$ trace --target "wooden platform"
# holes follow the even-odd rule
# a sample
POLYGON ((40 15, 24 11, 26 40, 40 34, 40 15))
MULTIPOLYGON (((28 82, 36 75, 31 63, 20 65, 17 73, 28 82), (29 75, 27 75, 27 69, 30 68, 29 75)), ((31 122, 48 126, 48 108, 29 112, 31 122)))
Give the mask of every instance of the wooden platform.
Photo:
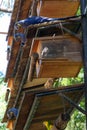
POLYGON ((78 104, 78 103, 82 97, 84 89, 84 85, 82 84, 79 85, 69 86, 64 88, 64 87, 59 88, 55 90, 37 90, 32 90, 25 92, 24 96, 23 97, 22 102, 19 109, 20 110, 19 113, 17 120, 16 119, 15 129, 17 130, 21 129, 20 130, 24 129, 26 122, 28 123, 29 130, 33 130, 31 129, 37 130, 37 127, 40 130, 45 130, 45 128, 43 124, 43 121, 48 121, 48 120, 52 122, 53 123, 60 114, 64 112, 64 106, 65 104, 65 109, 70 115, 73 109, 72 105, 71 105, 66 101, 64 99, 64 105, 63 102, 62 97, 58 94, 62 93, 64 94, 76 103, 78 104))

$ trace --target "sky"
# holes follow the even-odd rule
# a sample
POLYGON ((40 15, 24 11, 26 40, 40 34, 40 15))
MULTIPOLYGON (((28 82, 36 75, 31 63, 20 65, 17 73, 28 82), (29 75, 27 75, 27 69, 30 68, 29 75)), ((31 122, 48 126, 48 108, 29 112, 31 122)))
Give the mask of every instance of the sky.
MULTIPOLYGON (((6 39, 7 33, 6 35, 2 34, 0 34, 0 71, 3 72, 4 76, 6 72, 7 62, 6 56, 7 52, 7 43, 6 39)), ((2 16, 0 16, 0 32, 8 32, 9 22, 10 24, 10 16, 9 16, 6 14, 2 16)))

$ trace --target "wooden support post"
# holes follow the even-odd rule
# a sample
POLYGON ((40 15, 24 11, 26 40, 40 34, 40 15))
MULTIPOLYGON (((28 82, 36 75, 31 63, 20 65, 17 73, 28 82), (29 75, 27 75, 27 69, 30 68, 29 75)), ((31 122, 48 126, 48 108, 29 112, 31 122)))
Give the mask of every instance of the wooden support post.
POLYGON ((29 72, 28 80, 31 81, 32 81, 32 79, 33 77, 36 64, 36 62, 38 59, 38 54, 37 53, 33 53, 31 57, 30 65, 29 72))
POLYGON ((24 73, 20 86, 20 87, 17 94, 14 105, 14 107, 16 107, 20 94, 23 86, 27 78, 26 78, 28 74, 28 71, 30 63, 30 58, 28 58, 26 67, 24 73))
POLYGON ((7 124, 7 128, 9 128, 9 130, 13 130, 14 122, 16 121, 12 120, 9 120, 7 124))
POLYGON ((38 1, 37 0, 33 0, 33 3, 31 11, 31 15, 33 16, 37 16, 37 9, 38 1))
POLYGON ((82 33, 83 47, 83 55, 84 69, 84 74, 85 88, 85 103, 86 117, 86 130, 87 130, 87 0, 80 0, 81 6, 82 22, 81 25, 82 23, 82 33))
POLYGON ((12 76, 14 77, 17 71, 17 70, 20 60, 22 53, 23 48, 20 46, 18 54, 16 59, 15 66, 14 67, 12 76))

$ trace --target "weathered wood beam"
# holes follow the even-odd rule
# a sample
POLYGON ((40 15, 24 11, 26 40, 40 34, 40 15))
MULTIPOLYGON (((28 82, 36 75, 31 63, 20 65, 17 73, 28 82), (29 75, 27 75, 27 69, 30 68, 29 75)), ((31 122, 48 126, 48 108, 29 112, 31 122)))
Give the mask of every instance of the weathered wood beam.
POLYGON ((47 78, 35 78, 31 81, 33 82, 28 82, 30 81, 26 82, 26 84, 22 87, 25 89, 29 88, 40 85, 45 84, 45 83, 47 80, 47 78))
POLYGON ((20 96, 21 91, 25 81, 28 74, 27 72, 28 72, 30 62, 30 58, 29 57, 27 63, 24 74, 22 78, 21 85, 20 83, 20 88, 19 89, 16 97, 14 106, 16 106, 19 98, 20 96))
POLYGON ((15 63, 13 71, 13 77, 14 77, 17 71, 17 70, 19 63, 22 53, 23 48, 20 46, 17 57, 15 63))
POLYGON ((25 124, 27 120, 29 112, 33 103, 34 98, 34 94, 28 93, 30 94, 24 94, 23 97, 22 101, 20 105, 20 113, 19 111, 18 116, 15 123, 13 130, 23 130, 25 124), (30 100, 29 101, 28 103, 26 99, 30 100), (21 124, 21 125, 20 126, 20 124, 21 124))
MULTIPOLYGON (((34 117, 32 121, 33 123, 42 122, 46 120, 55 120, 57 118, 59 113, 62 113, 64 109, 62 108, 59 109, 55 110, 57 111, 54 110, 54 112, 48 111, 51 113, 47 113, 47 111, 45 115, 45 113, 42 115, 35 118, 34 117), (58 114, 57 114, 57 113, 58 113, 58 114)), ((68 106, 67 109, 69 109, 68 106)))
POLYGON ((36 62, 38 58, 38 54, 37 53, 33 53, 31 57, 31 59, 30 63, 31 61, 30 66, 28 79, 30 81, 32 81, 33 77, 36 64, 36 62))
POLYGON ((24 127, 24 130, 28 130, 30 126, 32 120, 37 108, 40 102, 38 97, 35 97, 32 107, 27 119, 26 123, 24 127))
POLYGON ((33 16, 37 16, 37 9, 38 1, 37 0, 33 0, 33 1, 31 12, 32 17, 33 16))

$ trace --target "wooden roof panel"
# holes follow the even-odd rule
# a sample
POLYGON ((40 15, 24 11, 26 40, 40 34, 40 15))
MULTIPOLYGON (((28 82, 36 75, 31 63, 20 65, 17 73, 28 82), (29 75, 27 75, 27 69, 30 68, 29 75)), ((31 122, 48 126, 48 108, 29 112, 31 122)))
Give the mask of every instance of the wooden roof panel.
POLYGON ((45 125, 41 122, 39 122, 37 123, 30 124, 32 125, 30 126, 29 130, 33 130, 31 129, 36 130, 37 130, 38 127, 38 130, 46 130, 46 129, 45 125))
POLYGON ((55 17, 59 18, 63 17, 67 17, 75 15, 78 9, 79 5, 79 0, 78 1, 70 0, 71 1, 67 0, 60 0, 62 1, 58 0, 52 0, 54 1, 50 0, 43 0, 42 3, 40 11, 40 16, 52 17, 56 18, 55 17))

